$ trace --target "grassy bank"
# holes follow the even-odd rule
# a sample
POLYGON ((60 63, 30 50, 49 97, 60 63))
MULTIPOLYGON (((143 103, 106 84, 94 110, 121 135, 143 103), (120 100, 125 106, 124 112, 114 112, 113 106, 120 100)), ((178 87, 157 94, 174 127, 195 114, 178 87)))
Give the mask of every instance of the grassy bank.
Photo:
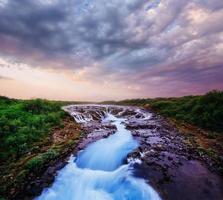
POLYGON ((168 119, 170 123, 177 127, 182 134, 184 134, 189 146, 190 145, 193 146, 198 153, 202 156, 209 156, 213 162, 217 170, 223 174, 223 110, 223 91, 212 91, 204 95, 198 96, 188 96, 176 98, 167 98, 145 99, 135 99, 125 100, 118 102, 113 102, 117 104, 128 105, 141 106, 146 108, 151 109, 156 112, 168 119))
POLYGON ((61 108, 64 102, 50 101, 38 99, 32 100, 17 100, 4 97, 0 97, 0 164, 0 199, 7 198, 14 195, 25 186, 26 182, 32 178, 29 177, 34 177, 43 173, 45 169, 62 155, 68 151, 70 147, 77 143, 81 136, 81 132, 78 126, 73 121, 61 108))
POLYGON ((126 105, 133 105, 150 107, 160 113, 161 115, 181 121, 190 123, 194 125, 212 132, 223 133, 223 91, 213 91, 201 96, 188 96, 176 98, 167 98, 145 99, 138 99, 126 100, 118 102, 118 103, 126 105))

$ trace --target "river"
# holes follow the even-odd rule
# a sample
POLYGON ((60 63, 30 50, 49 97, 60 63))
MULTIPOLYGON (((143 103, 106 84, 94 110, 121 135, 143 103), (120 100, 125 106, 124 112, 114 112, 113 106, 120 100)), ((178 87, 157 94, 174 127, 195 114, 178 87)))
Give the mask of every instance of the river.
MULTIPOLYGON (((126 164, 124 164, 124 160, 126 159, 128 154, 138 147, 138 143, 132 136, 130 131, 126 129, 124 122, 126 118, 118 117, 107 110, 102 117, 101 115, 101 123, 110 123, 116 127, 116 132, 108 137, 99 140, 90 144, 84 149, 78 153, 76 157, 71 156, 67 165, 63 169, 59 171, 52 186, 43 190, 42 194, 35 199, 40 200, 159 200, 161 199, 156 191, 147 183, 142 179, 134 177, 133 172, 135 163, 140 162, 138 159, 133 159, 126 164)), ((88 119, 83 117, 73 114, 77 122, 86 123, 92 119, 90 115, 88 119)))

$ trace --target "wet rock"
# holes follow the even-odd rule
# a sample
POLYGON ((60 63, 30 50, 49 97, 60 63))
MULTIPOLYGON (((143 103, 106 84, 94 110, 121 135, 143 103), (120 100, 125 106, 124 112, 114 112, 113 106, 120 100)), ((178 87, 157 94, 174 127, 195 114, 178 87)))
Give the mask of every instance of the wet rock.
MULTIPOLYGON (((206 159, 205 155, 197 155, 193 148, 189 148, 184 142, 184 138, 177 132, 176 128, 167 123, 163 118, 153 113, 152 114, 134 107, 110 106, 101 106, 89 105, 84 107, 78 106, 69 107, 68 110, 70 113, 77 112, 84 116, 88 116, 90 121, 81 124, 82 128, 87 135, 78 146, 79 150, 84 148, 87 145, 97 140, 107 137, 117 131, 111 123, 103 122, 102 118, 105 116, 105 111, 108 111, 118 116, 122 116, 126 119, 125 123, 126 127, 130 130, 139 143, 140 147, 128 155, 125 161, 127 163, 128 158, 141 160, 142 164, 134 166, 136 175, 144 178, 154 185, 154 187, 159 189, 160 193, 166 197, 162 199, 188 199, 193 200, 197 198, 198 199, 207 199, 206 196, 208 194, 209 199, 220 199, 219 197, 220 191, 215 188, 221 188, 221 181, 217 182, 217 178, 213 180, 212 174, 199 164, 193 163, 193 158, 206 159), (212 178, 205 180, 201 177, 205 175, 212 178), (213 188, 214 192, 213 192, 207 188, 213 188), (92 118, 90 120, 89 113, 92 118)), ((43 186, 46 187, 52 180, 56 174, 56 171, 62 167, 66 162, 61 161, 57 166, 48 169, 45 175, 45 179, 31 184, 29 189, 31 193, 39 193, 38 189, 43 186), (32 189, 36 187, 37 189, 32 189)))
POLYGON ((126 128, 130 130, 135 129, 155 129, 158 127, 156 125, 152 124, 147 124, 142 122, 136 123, 138 122, 133 122, 135 123, 127 124, 126 128))

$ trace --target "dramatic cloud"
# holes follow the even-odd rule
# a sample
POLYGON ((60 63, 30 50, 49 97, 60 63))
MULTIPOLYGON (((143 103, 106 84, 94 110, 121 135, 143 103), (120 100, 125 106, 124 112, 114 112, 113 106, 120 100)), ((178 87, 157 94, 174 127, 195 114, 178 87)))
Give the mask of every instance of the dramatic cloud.
MULTIPOLYGON (((119 97, 152 96, 161 96, 184 95, 194 93, 202 93, 212 89, 223 89, 223 63, 222 59, 223 53, 223 0, 217 0, 129 0, 72 0, 68 1, 62 0, 38 0, 34 1, 28 0, 0 0, 0 58, 16 63, 23 63, 36 68, 58 71, 66 73, 69 79, 77 81, 87 81, 93 84, 101 84, 102 88, 112 84, 114 88, 125 87, 128 94, 119 97)), ((116 96, 103 93, 102 96, 110 98, 118 98, 116 96)))

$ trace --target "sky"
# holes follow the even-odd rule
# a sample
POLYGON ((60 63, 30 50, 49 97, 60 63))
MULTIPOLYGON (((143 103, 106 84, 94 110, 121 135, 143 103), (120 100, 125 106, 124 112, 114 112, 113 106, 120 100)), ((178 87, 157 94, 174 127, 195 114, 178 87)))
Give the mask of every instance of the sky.
POLYGON ((134 98, 145 98, 179 96, 201 94, 214 89, 223 90, 223 0, 217 0, 76 0, 0 0, 0 95, 21 99, 38 98, 65 100, 97 101, 108 100, 114 100, 134 98))

